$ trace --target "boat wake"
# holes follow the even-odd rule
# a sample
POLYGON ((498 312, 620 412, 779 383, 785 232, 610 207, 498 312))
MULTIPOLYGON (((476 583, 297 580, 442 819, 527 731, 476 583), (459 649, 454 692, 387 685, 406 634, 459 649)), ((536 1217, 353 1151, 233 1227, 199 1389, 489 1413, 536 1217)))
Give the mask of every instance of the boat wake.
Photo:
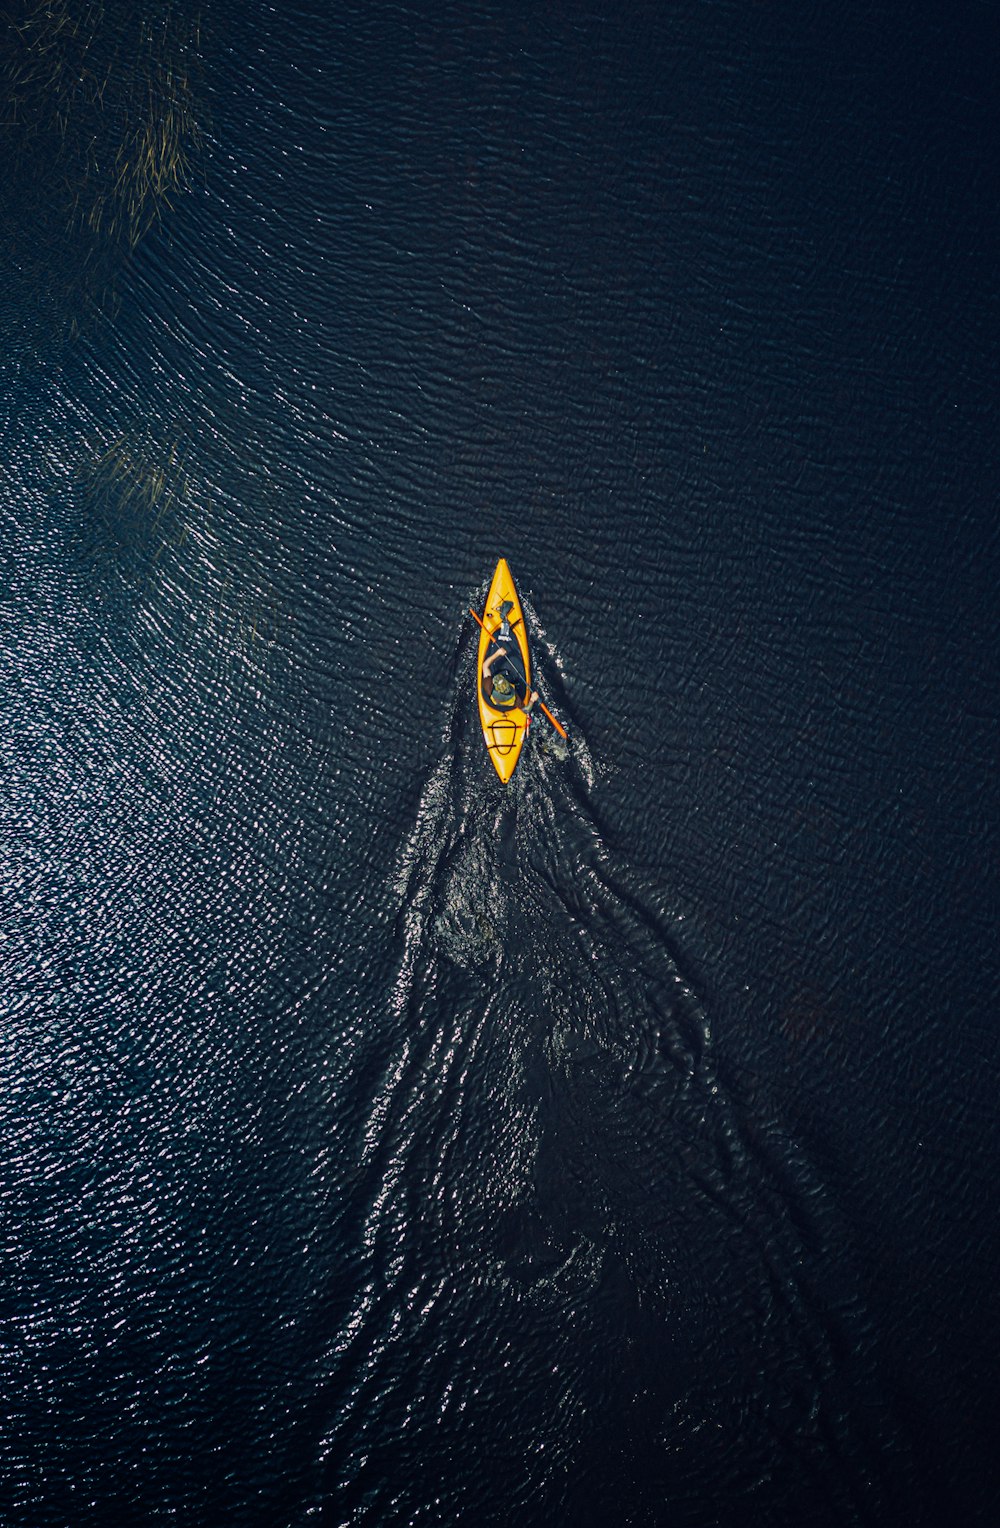
MULTIPOLYGON (((627 1462, 632 1521, 648 1520, 663 1492, 702 1504, 717 1479, 739 1485, 750 1458, 760 1479, 779 1477, 825 1428, 825 1450, 848 1480, 856 1438, 820 1415, 818 1397, 832 1387, 848 1333, 824 1316, 818 1287, 844 1233, 820 1179, 780 1126, 729 1084, 720 1069, 685 919, 666 889, 630 865, 598 818, 595 762, 576 736, 564 759, 531 745, 506 789, 494 777, 468 695, 472 655, 459 654, 451 711, 439 758, 424 781, 394 883, 398 956, 388 1006, 392 1035, 372 1098, 364 1139, 366 1276, 354 1334, 356 1414, 343 1417, 342 1477, 361 1488, 367 1434, 387 1424, 399 1389, 422 1395, 433 1372, 448 1378, 409 1440, 414 1480, 452 1478, 456 1447, 479 1459, 489 1454, 491 1418, 505 1417, 506 1447, 520 1461, 532 1499, 557 1503, 566 1520, 614 1520, 615 1503, 565 1502, 565 1482, 592 1448, 627 1462), (765 1416, 750 1420, 728 1377, 750 1351, 790 1397, 779 1429, 765 1416), (719 1280, 720 1247, 732 1277, 719 1280), (478 1405, 486 1364, 489 1400, 478 1405)), ((455 1499, 446 1514, 456 1522, 473 1511, 471 1499, 455 1499)), ((855 1308, 849 1341, 863 1342, 864 1316, 855 1308)), ((557 689, 552 706, 569 711, 557 689)))

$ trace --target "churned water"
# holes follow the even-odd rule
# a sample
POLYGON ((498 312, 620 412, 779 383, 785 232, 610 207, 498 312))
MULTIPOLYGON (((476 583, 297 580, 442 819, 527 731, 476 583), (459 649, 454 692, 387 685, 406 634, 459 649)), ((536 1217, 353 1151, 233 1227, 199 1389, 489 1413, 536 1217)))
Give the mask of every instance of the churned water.
POLYGON ((996 1018, 997 134, 992 11, 912 7, 905 26, 878 5, 557 5, 95 7, 17 6, 3 19, 2 604, 0 1522, 6 1525, 528 1525, 755 1528, 996 1522, 996 1018), (537 684, 570 735, 565 749, 540 717, 509 789, 493 776, 475 713, 476 606, 500 554, 509 560, 527 612, 537 684))

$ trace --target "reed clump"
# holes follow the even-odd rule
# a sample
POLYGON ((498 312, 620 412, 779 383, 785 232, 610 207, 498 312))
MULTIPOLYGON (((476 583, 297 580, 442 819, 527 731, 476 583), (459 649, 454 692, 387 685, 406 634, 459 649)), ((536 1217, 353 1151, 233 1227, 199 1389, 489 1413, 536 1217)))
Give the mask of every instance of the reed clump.
POLYGON ((15 0, 0 25, 7 34, 0 49, 0 137, 6 149, 6 195, 0 206, 9 242, 31 244, 28 259, 43 262, 48 255, 55 267, 72 266, 67 286, 76 288, 79 271, 115 264, 115 252, 133 248, 187 186, 204 135, 195 84, 200 53, 200 20, 177 4, 148 5, 92 0, 15 0))
POLYGON ((121 231, 133 248, 153 223, 160 219, 189 181, 192 152, 201 144, 201 131, 194 113, 188 77, 161 63, 151 63, 146 80, 146 96, 142 109, 132 113, 116 152, 111 177, 98 185, 85 215, 95 234, 107 229, 115 237, 121 231))
POLYGON ((93 528, 92 553, 147 568, 156 564, 168 549, 184 545, 189 539, 197 512, 183 449, 176 440, 164 451, 157 451, 151 440, 131 439, 123 435, 104 448, 88 454, 78 471, 88 519, 93 528))
POLYGON ((211 641, 224 650, 257 656, 274 644, 279 618, 278 602, 238 552, 227 546, 213 500, 198 484, 181 441, 158 446, 150 432, 141 429, 130 436, 122 434, 108 444, 91 445, 76 472, 82 491, 82 544, 102 590, 168 591, 171 598, 182 597, 188 618, 181 624, 184 640, 211 641))

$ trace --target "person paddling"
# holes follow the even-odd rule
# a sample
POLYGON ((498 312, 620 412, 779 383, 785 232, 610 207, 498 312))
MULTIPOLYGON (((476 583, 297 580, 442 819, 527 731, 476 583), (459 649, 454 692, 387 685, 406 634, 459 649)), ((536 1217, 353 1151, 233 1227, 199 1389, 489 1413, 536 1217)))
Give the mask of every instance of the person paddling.
POLYGON ((530 714, 536 705, 561 738, 567 739, 567 731, 528 682, 528 655, 523 631, 518 638, 513 629, 523 622, 515 599, 499 597, 506 591, 513 594, 513 583, 506 561, 500 558, 487 599, 484 616, 499 615, 500 626, 491 631, 482 616, 470 605, 469 612, 487 640, 486 653, 492 647, 499 649, 480 664, 478 693, 480 717, 487 749, 501 779, 505 784, 510 778, 532 719, 530 714), (527 723, 522 729, 515 721, 512 738, 510 725, 501 728, 502 738, 497 738, 495 712, 503 713, 521 709, 527 723), (507 659, 494 676, 493 671, 502 655, 507 659), (517 684, 523 686, 524 705, 518 699, 517 684), (518 661, 522 656, 522 641, 524 666, 518 661), (509 617, 518 609, 513 622, 509 617))
MULTIPOLYGON (((482 667, 482 677, 484 694, 491 705, 498 710, 509 710, 517 708, 520 704, 517 691, 508 676, 502 672, 493 675, 492 670, 495 664, 506 656, 503 648, 497 647, 485 660, 482 667)), ((538 693, 532 690, 526 704, 521 707, 528 717, 538 699, 538 693)))

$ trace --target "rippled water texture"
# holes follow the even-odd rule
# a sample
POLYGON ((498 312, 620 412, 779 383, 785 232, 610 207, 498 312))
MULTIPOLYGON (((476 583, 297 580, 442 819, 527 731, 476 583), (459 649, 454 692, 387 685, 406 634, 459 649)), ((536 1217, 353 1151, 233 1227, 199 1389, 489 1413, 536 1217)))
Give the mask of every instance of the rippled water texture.
POLYGON ((481 6, 81 7, 62 2, 5 13, 0 348, 2 630, 0 1516, 4 1528, 169 1524, 778 1528, 994 1523, 999 1489, 993 1431, 995 1191, 997 370, 995 27, 984 4, 957 21, 919 4, 903 29, 878 5, 481 6), (571 735, 567 751, 538 718, 510 788, 497 783, 474 708, 477 606, 499 555, 508 557, 527 613, 537 683, 571 735))

